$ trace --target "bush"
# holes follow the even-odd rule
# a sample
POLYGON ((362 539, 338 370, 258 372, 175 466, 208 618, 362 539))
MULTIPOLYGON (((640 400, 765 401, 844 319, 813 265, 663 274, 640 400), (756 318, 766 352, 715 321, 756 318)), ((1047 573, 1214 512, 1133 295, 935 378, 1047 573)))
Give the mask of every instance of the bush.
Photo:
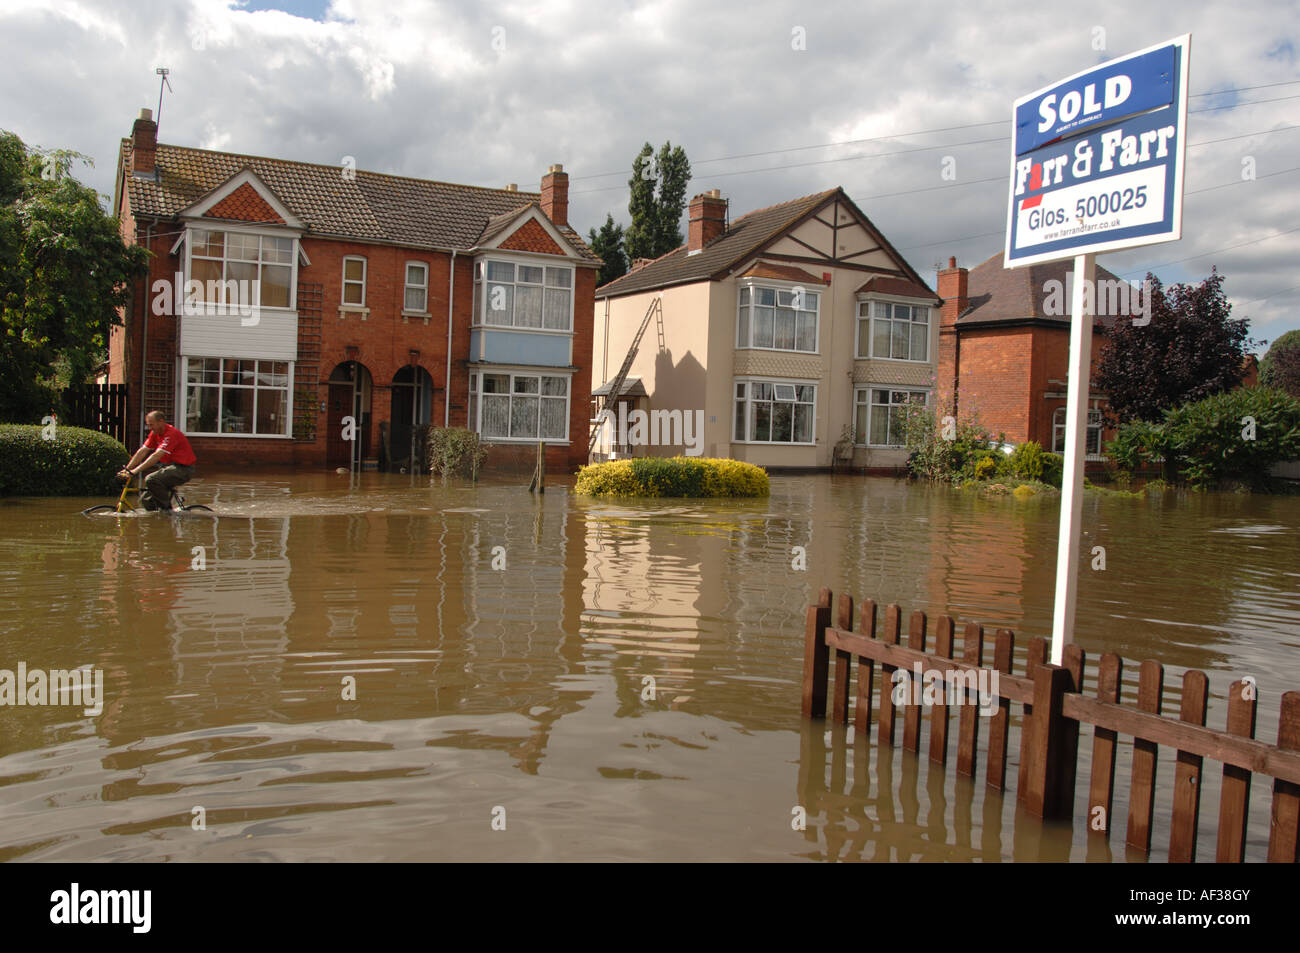
POLYGON ((575 493, 596 496, 693 497, 750 497, 767 496, 771 490, 768 475, 762 468, 748 463, 727 459, 688 457, 639 457, 589 465, 580 469, 575 487, 575 493))
POLYGON ((997 451, 983 451, 974 458, 973 474, 976 481, 982 481, 990 479, 996 474, 1000 462, 996 456, 997 451))
POLYGON ((1042 470, 1041 481, 1058 489, 1062 487, 1064 459, 1063 455, 1051 452, 1044 452, 1042 456, 1042 470))
POLYGON ((58 425, 51 440, 44 439, 45 426, 4 424, 0 426, 0 496, 83 496, 116 495, 123 484, 115 476, 130 457, 123 444, 104 434, 81 428, 58 425))
POLYGON ((1040 444, 1034 441, 1029 441, 1015 447, 1012 453, 1005 458, 1001 468, 1001 475, 1027 480, 1042 481, 1044 469, 1044 454, 1040 444))
POLYGON ((1268 472, 1275 463, 1300 458, 1300 400, 1279 390, 1261 387, 1238 389, 1186 404, 1166 412, 1162 430, 1181 472, 1193 486, 1205 488, 1230 479, 1240 480, 1257 489, 1267 488, 1268 472))
POLYGON ((973 414, 950 422, 946 440, 944 420, 934 409, 918 405, 911 405, 900 416, 905 448, 910 451, 907 466, 913 475, 932 480, 950 481, 959 484, 965 479, 973 478, 979 459, 996 458, 997 452, 993 450, 993 441, 973 414))
POLYGON ((430 471, 433 475, 459 475, 476 479, 479 468, 487 455, 488 449, 482 442, 478 433, 461 428, 446 428, 430 426, 427 432, 427 459, 430 471))
POLYGON ((1166 456, 1169 450, 1167 437, 1161 424, 1137 420, 1122 424, 1115 437, 1106 447, 1107 454, 1121 470, 1131 471, 1141 469, 1166 456))

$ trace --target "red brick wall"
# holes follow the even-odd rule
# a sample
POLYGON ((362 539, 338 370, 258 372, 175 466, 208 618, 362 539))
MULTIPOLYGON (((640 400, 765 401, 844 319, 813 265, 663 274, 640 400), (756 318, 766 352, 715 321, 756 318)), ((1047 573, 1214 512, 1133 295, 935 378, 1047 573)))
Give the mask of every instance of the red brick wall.
POLYGON ((975 411, 985 427, 995 435, 1003 431, 1010 442, 1020 443, 1029 439, 1031 402, 1034 396, 1031 383, 1032 328, 1022 327, 1005 329, 974 329, 963 332, 961 343, 959 412, 975 411))
POLYGON ((969 304, 968 293, 968 269, 955 267, 955 259, 950 259, 950 268, 938 271, 936 287, 943 302, 940 312, 938 346, 937 351, 936 408, 944 412, 952 413, 960 385, 957 375, 958 338, 955 326, 956 320, 969 304))

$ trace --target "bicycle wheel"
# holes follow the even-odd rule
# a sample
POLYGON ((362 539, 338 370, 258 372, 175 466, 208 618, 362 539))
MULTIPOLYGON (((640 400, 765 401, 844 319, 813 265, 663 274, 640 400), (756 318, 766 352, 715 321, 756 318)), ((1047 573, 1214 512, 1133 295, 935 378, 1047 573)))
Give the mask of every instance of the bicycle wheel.
POLYGON ((82 515, 87 516, 108 514, 117 512, 117 506, 113 504, 101 504, 89 507, 81 511, 82 515))
POLYGON ((193 512, 201 512, 210 513, 214 512, 210 507, 200 504, 191 504, 179 507, 180 511, 188 513, 193 512))

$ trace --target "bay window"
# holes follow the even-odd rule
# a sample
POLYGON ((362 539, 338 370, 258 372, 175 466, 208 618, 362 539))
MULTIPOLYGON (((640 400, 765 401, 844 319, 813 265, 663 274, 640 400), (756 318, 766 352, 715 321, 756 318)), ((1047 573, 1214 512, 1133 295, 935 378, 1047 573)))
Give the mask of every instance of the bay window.
POLYGON ((904 416, 911 407, 926 406, 928 393, 924 391, 877 388, 860 388, 855 390, 855 443, 859 445, 898 447, 905 446, 904 416))
POLYGON ((183 362, 185 432, 190 435, 243 435, 288 436, 290 423, 291 362, 207 357, 184 357, 183 362))
POLYGON ((503 371, 499 372, 471 372, 469 383, 469 429, 478 432, 484 440, 568 440, 569 378, 503 371))
POLYGON ((863 359, 870 357, 921 362, 929 361, 929 339, 930 307, 872 300, 858 302, 856 358, 863 359))
POLYGON ((476 262, 474 297, 474 324, 521 329, 568 332, 572 330, 573 284, 573 268, 494 259, 476 262))
POLYGON ((287 309, 293 307, 294 238, 195 228, 188 232, 190 280, 198 282, 198 288, 186 291, 186 299, 207 305, 226 307, 237 305, 287 309))
POLYGON ((808 444, 814 443, 815 404, 816 385, 795 381, 743 380, 735 382, 733 438, 736 442, 808 444))
POLYGON ((816 353, 818 344, 818 318, 820 294, 800 288, 785 289, 745 284, 739 288, 736 347, 742 348, 772 349, 816 353))

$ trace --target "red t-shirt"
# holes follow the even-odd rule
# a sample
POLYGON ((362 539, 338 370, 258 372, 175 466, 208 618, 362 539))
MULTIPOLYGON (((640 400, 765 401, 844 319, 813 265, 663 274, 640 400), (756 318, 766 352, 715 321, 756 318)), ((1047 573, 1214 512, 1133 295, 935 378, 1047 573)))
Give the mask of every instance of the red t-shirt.
POLYGON ((169 423, 161 436, 151 430, 143 445, 150 450, 162 449, 164 453, 162 464, 175 464, 187 466, 193 466, 196 462, 196 457, 185 435, 178 429, 169 423))

